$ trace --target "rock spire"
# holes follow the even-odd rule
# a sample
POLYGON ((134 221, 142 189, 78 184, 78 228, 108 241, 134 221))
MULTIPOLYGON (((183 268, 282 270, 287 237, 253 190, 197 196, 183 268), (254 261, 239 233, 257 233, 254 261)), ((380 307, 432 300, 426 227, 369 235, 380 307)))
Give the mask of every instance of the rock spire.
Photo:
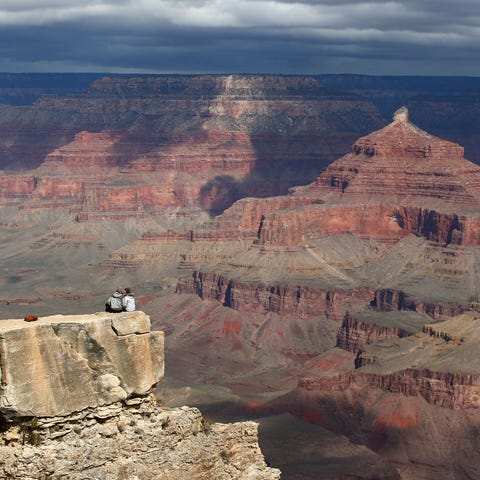
POLYGON ((405 123, 409 121, 409 115, 407 107, 403 106, 402 106, 394 112, 393 119, 394 122, 405 122, 405 123))

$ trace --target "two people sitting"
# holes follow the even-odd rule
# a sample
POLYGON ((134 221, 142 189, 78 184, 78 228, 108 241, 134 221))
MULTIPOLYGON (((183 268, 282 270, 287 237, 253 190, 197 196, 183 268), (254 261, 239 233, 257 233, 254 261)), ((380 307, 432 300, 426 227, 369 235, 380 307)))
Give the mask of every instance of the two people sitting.
POLYGON ((134 292, 128 287, 124 289, 119 288, 109 297, 105 305, 105 311, 112 313, 117 313, 125 311, 130 312, 135 311, 136 307, 134 292))

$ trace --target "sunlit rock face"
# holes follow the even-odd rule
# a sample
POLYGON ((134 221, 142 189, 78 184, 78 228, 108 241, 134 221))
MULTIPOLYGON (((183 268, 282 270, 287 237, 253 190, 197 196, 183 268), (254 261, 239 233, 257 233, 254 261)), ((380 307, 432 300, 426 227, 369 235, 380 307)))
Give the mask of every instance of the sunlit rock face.
POLYGON ((108 405, 131 397, 147 395, 162 378, 164 370, 163 333, 150 331, 150 319, 142 312, 114 314, 105 313, 74 316, 55 315, 27 323, 23 320, 5 320, 0 323, 1 337, 0 341, 2 381, 0 389, 0 411, 5 417, 48 416, 68 415, 85 409, 108 405))
POLYGON ((150 318, 141 311, 114 314, 102 313, 88 315, 39 317, 34 314, 19 320, 3 320, 0 324, 0 353, 1 371, 0 408, 2 427, 0 434, 0 478, 33 478, 66 477, 79 480, 87 474, 96 478, 137 478, 148 479, 165 478, 180 480, 187 478, 208 478, 214 480, 279 480, 280 471, 267 466, 258 444, 257 423, 214 424, 195 408, 162 408, 153 394, 153 387, 164 377, 164 332, 150 330, 150 318))
POLYGON ((351 152, 333 163, 322 173, 312 185, 298 191, 299 195, 305 193, 322 197, 328 194, 328 199, 342 202, 365 201, 375 199, 385 202, 392 201, 413 206, 454 207, 469 210, 478 208, 478 193, 480 185, 480 170, 478 166, 465 159, 463 147, 455 143, 441 139, 422 130, 408 120, 408 110, 404 107, 394 114, 392 123, 383 128, 355 141, 351 152))

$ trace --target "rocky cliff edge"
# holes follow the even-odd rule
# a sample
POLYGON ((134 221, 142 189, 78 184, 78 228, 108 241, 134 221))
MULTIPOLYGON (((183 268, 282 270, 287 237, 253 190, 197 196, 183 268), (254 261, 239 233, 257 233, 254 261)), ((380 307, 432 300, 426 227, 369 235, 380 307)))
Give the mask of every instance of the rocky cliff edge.
POLYGON ((267 466, 259 447, 256 423, 215 424, 203 416, 196 408, 184 407, 173 409, 161 407, 152 392, 164 373, 164 333, 150 330, 150 318, 142 312, 118 314, 99 313, 74 316, 54 315, 29 322, 22 319, 0 321, 0 359, 1 373, 0 396, 0 478, 30 479, 66 478, 73 479, 147 479, 273 480, 279 478, 280 472, 267 466))
POLYGON ((1 364, 0 413, 8 418, 29 416, 33 417, 64 416, 89 408, 101 407, 132 397, 146 395, 164 375, 164 332, 150 331, 150 318, 141 312, 115 314, 100 313, 91 315, 73 316, 58 315, 46 317, 30 323, 23 320, 8 320, 0 322, 0 354, 1 364))

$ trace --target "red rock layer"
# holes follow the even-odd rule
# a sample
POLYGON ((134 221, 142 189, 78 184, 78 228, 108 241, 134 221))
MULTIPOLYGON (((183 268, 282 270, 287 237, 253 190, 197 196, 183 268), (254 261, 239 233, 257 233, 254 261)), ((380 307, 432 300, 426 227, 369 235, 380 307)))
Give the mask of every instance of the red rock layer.
POLYGON ((355 353, 363 349, 365 345, 383 339, 396 337, 401 338, 407 336, 412 335, 412 332, 395 326, 384 326, 373 323, 366 322, 352 317, 348 314, 346 314, 337 335, 337 341, 336 346, 345 350, 355 353))
POLYGON ((284 196, 280 196, 261 199, 257 198, 247 198, 234 203, 230 208, 207 224, 193 232, 192 238, 196 240, 211 239, 216 239, 225 240, 237 238, 243 238, 258 239, 261 235, 263 229, 264 217, 268 212, 277 211, 282 211, 286 209, 294 211, 298 208, 315 203, 312 199, 298 197, 284 196))
POLYGON ((249 136, 245 132, 203 131, 184 133, 173 133, 167 138, 160 137, 153 132, 147 131, 135 135, 131 133, 105 131, 97 133, 84 131, 77 134, 72 142, 56 150, 47 156, 44 163, 36 171, 51 174, 66 172, 79 174, 108 167, 128 168, 128 173, 172 170, 180 172, 185 171, 194 174, 210 169, 215 169, 236 175, 249 173, 255 165, 256 153, 249 136))
POLYGON ((372 292, 369 288, 349 290, 351 291, 317 289, 303 286, 283 285, 247 284, 240 281, 232 280, 222 275, 211 273, 194 272, 193 276, 181 278, 177 284, 176 293, 185 293, 196 294, 203 299, 217 300, 226 306, 236 310, 259 313, 271 312, 283 315, 290 315, 301 318, 324 315, 328 318, 337 321, 341 321, 347 309, 353 304, 363 304, 368 305, 372 297, 372 292))
MULTIPOLYGON (((45 96, 29 107, 2 107, 0 123, 0 164, 11 168, 39 166, 34 176, 60 185, 50 187, 53 202, 66 186, 64 177, 79 177, 68 181, 87 186, 84 191, 78 186, 72 195, 79 195, 79 207, 87 205, 81 197, 94 180, 107 179, 103 195, 104 203, 97 207, 108 217, 105 204, 109 195, 113 204, 120 185, 150 185, 151 189, 159 188, 153 208, 174 204, 179 207, 194 205, 216 212, 230 206, 235 200, 247 196, 265 197, 285 193, 289 187, 311 181, 322 167, 347 150, 349 144, 369 123, 379 127, 383 123, 373 106, 353 96, 327 93, 314 78, 249 75, 215 76, 175 76, 124 78, 105 78, 96 82, 85 93, 64 98, 45 96), (112 193, 105 192, 111 186, 112 193)), ((30 188, 25 187, 20 191, 13 181, 4 185, 3 196, 34 195, 33 199, 48 199, 47 188, 36 197, 30 188)), ((77 219, 95 219, 95 210, 81 211, 77 219)), ((138 216, 144 204, 138 201, 130 216, 138 216)))
POLYGON ((319 237, 347 233, 369 236, 380 239, 384 238, 393 242, 410 233, 401 228, 393 215, 392 207, 385 205, 374 205, 370 206, 358 205, 338 205, 316 204, 294 209, 273 211, 266 214, 259 235, 260 241, 270 244, 287 245, 293 245, 306 242, 309 236, 319 237))
POLYGON ((444 302, 433 302, 419 301, 401 291, 397 291, 389 289, 380 289, 375 292, 375 297, 371 304, 377 311, 390 311, 401 310, 414 311, 418 313, 423 313, 434 319, 438 319, 442 317, 452 317, 465 311, 466 307, 459 304, 444 302))
POLYGON ((440 139, 423 131, 408 121, 408 112, 404 109, 397 112, 392 123, 384 128, 354 142, 351 153, 332 163, 317 179, 311 186, 297 190, 303 194, 315 195, 322 197, 329 194, 341 202, 360 200, 388 198, 411 205, 424 205, 428 201, 434 201, 445 208, 477 209, 480 204, 478 194, 480 190, 480 167, 463 158, 463 148, 457 144, 440 139))
POLYGON ((25 196, 31 194, 35 190, 38 180, 34 175, 20 175, 16 176, 10 175, 0 176, 0 194, 2 198, 9 198, 21 196, 25 196))
POLYGON ((432 371, 428 369, 420 369, 408 368, 403 370, 389 374, 381 374, 354 372, 339 373, 335 375, 310 379, 303 379, 298 383, 298 388, 310 391, 341 391, 349 389, 378 389, 394 393, 400 393, 407 396, 422 396, 428 403, 456 410, 472 408, 478 408, 480 404, 478 394, 480 390, 480 374, 466 374, 432 371))
POLYGON ((428 134, 409 122, 407 110, 399 110, 392 124, 357 141, 353 147, 353 152, 334 162, 311 185, 294 189, 293 194, 277 199, 251 199, 237 203, 197 234, 202 238, 230 238, 233 233, 245 239, 257 235, 260 242, 276 245, 308 244, 308 239, 346 233, 351 233, 392 243, 409 234, 421 235, 440 244, 479 245, 480 218, 476 212, 480 210, 480 168, 463 158, 462 147, 428 134), (222 231, 230 233, 222 236, 222 231))
POLYGON ((430 240, 440 244, 480 245, 480 217, 472 214, 443 213, 435 210, 417 207, 394 207, 388 204, 356 205, 325 204, 306 205, 301 208, 265 212, 258 238, 263 242, 275 245, 293 245, 307 242, 309 237, 314 238, 345 233, 351 233, 392 243, 409 234, 421 235, 430 240))

